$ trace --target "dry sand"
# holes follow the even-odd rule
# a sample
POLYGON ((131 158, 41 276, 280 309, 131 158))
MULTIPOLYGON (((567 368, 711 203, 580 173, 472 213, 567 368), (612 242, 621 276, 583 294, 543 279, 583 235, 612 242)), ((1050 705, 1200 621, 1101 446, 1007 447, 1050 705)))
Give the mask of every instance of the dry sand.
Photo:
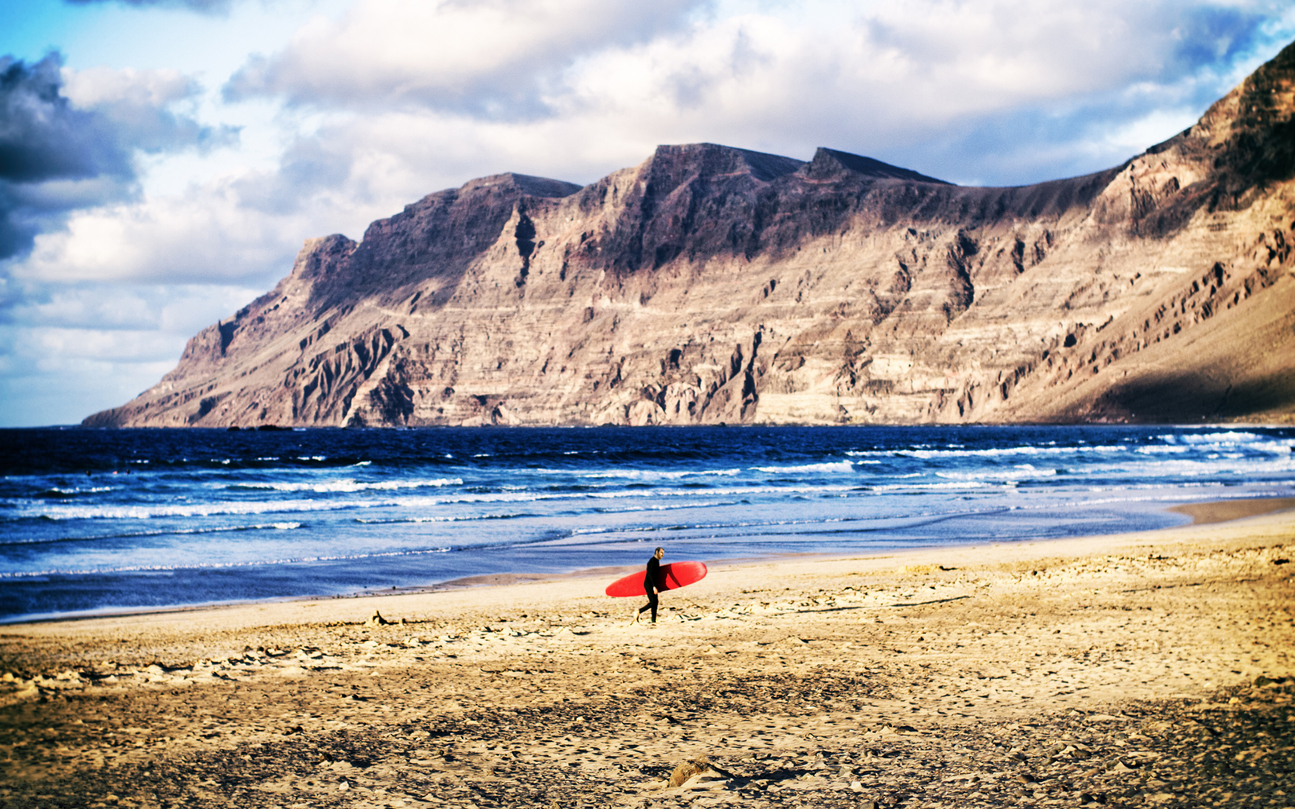
POLYGON ((717 565, 700 584, 663 595, 663 618, 657 626, 628 625, 640 601, 602 596, 609 575, 375 598, 305 601, 0 627, 0 799, 0 806, 366 807, 455 806, 983 806, 1295 806, 1295 731, 1292 727, 1295 511, 1211 524, 1211 510, 1196 508, 1196 525, 1158 532, 861 558, 717 565), (367 622, 377 610, 394 624, 367 622))

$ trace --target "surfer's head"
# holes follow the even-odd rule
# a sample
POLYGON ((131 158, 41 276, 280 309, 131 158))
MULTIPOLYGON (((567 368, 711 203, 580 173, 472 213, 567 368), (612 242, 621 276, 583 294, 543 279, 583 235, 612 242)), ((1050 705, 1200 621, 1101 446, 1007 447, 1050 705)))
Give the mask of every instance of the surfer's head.
POLYGON ((654 556, 655 558, 660 559, 663 557, 665 552, 663 548, 659 547, 655 549, 654 556))

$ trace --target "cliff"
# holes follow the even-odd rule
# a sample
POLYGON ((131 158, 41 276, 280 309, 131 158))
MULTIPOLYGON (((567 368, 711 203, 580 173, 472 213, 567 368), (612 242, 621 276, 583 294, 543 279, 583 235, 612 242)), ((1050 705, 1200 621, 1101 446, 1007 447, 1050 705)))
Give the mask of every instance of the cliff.
POLYGON ((861 423, 1292 420, 1295 410, 1295 53, 1293 44, 1210 108, 1195 126, 1120 166, 1093 175, 1015 188, 966 188, 859 156, 821 148, 809 162, 710 144, 659 147, 648 160, 585 187, 513 173, 489 177, 429 196, 370 226, 359 243, 338 235, 307 241, 289 275, 272 291, 191 339, 176 369, 133 401, 85 419, 90 426, 861 423))

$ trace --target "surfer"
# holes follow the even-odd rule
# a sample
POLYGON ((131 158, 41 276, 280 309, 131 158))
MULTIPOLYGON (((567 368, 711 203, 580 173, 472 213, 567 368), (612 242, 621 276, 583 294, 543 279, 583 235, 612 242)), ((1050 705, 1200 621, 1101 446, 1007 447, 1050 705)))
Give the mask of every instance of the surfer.
POLYGON ((651 622, 655 625, 657 618, 658 599, 657 584, 659 577, 660 561, 664 554, 664 548, 658 547, 647 563, 644 581, 644 588, 649 600, 647 604, 640 608, 635 617, 635 624, 644 611, 651 610, 651 622))

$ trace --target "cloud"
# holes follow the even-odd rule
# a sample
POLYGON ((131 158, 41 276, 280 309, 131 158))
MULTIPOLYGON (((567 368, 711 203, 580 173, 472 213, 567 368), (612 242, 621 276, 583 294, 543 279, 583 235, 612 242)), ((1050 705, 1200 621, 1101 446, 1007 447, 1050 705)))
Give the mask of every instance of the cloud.
POLYGON ((151 286, 87 283, 40 285, 24 290, 19 304, 10 308, 0 325, 0 423, 10 426, 27 426, 78 423, 86 414, 121 404, 152 385, 175 364, 188 338, 223 314, 231 313, 264 290, 258 286, 191 285, 151 286))
POLYGON ((35 183, 56 179, 82 179, 102 174, 130 175, 129 155, 94 114, 76 109, 61 93, 61 58, 55 53, 32 65, 7 57, 0 58, 0 155, 0 180, 13 183, 35 183))
POLYGON ((109 123, 92 112, 75 108, 61 93, 61 58, 54 53, 32 65, 7 57, 0 58, 0 260, 29 250, 34 234, 52 225, 50 220, 69 208, 84 204, 93 205, 127 192, 134 177, 129 151, 118 141, 109 123))
MULTIPOLYGON (((172 336, 189 337, 211 322, 202 310, 214 300, 232 312, 265 291, 258 286, 213 284, 131 285, 80 282, 56 286, 47 285, 28 292, 21 305, 12 309, 7 323, 8 327, 39 330, 43 333, 69 335, 79 330, 96 332, 97 338, 107 334, 128 335, 162 332, 172 336)), ((178 357, 178 350, 155 346, 145 349, 118 336, 107 342, 100 340, 78 342, 70 337, 60 348, 60 354, 84 358, 107 357, 123 360, 151 361, 178 357), (120 351, 109 346, 133 345, 129 351, 120 351)))
POLYGON ((168 107, 197 93, 196 85, 173 71, 115 71, 100 69, 78 73, 62 69, 62 55, 53 52, 34 64, 0 56, 0 261, 30 251, 38 234, 57 230, 69 212, 118 202, 138 194, 136 153, 159 153, 191 148, 206 149, 236 141, 236 130, 200 126, 190 117, 173 113, 168 107))
POLYGON ((194 148, 200 151, 236 144, 239 129, 229 126, 202 126, 190 115, 177 114, 172 108, 198 96, 203 91, 197 81, 173 69, 144 70, 97 67, 79 71, 65 70, 63 93, 75 107, 92 110, 111 126, 117 139, 132 148, 147 153, 173 151, 179 148, 194 148))
MULTIPOLYGON (((843 7, 840 3, 760 4, 696 15, 645 40, 611 36, 581 52, 563 52, 568 66, 536 90, 535 102, 511 117, 457 103, 404 104, 402 93, 419 82, 416 62, 401 62, 410 75, 383 73, 359 49, 338 64, 369 80, 367 99, 353 102, 349 90, 319 89, 320 77, 297 83, 285 72, 272 85, 290 101, 330 109, 328 123, 297 142, 284 165, 289 172, 309 167, 302 180, 327 175, 374 200, 408 187, 409 198, 480 175, 513 170, 584 182, 644 159, 658 143, 713 141, 807 158, 819 144, 860 152, 961 182, 1004 184, 1032 182, 1107 168, 1184 127, 1260 60, 1291 26, 1272 32, 1273 4, 1151 3, 975 2, 930 1, 843 7)), ((468 85, 498 76, 495 64, 469 60, 456 66, 468 85)), ((312 37, 300 36, 274 60, 292 61, 312 37)), ((410 17, 405 28, 422 35, 410 17)), ((354 31, 337 22, 337 34, 354 31)))
MULTIPOLYGON (((1290 32, 1292 19, 1270 31, 1286 10, 1271 0, 1092 0, 916 0, 905 4, 830 1, 639 4, 562 0, 528 3, 499 0, 478 3, 359 0, 342 18, 311 20, 278 53, 251 58, 223 88, 227 100, 267 97, 332 114, 328 131, 342 139, 320 147, 335 158, 350 148, 371 154, 403 136, 392 125, 423 133, 451 159, 485 174, 515 168, 506 159, 519 155, 532 171, 576 170, 583 181, 590 154, 604 155, 603 172, 639 161, 657 142, 714 141, 801 156, 824 144, 883 157, 912 155, 919 170, 1000 183, 1052 179, 1050 173, 1095 170, 1130 156, 1100 147, 1095 136, 1067 145, 1062 121, 1072 135, 1097 123, 1131 131, 1130 120, 1169 121, 1200 110, 1224 90, 1233 69, 1290 32), (1135 84, 1160 89, 1166 98, 1144 97, 1132 108, 1120 94, 1135 84), (489 143, 501 157, 493 166, 457 157, 476 150, 489 143), (1183 77, 1196 80, 1196 95, 1184 99, 1183 77), (455 145, 451 132, 472 142, 455 145), (1008 120, 1026 127, 1013 133, 1008 120)), ((396 146, 409 169, 429 160, 396 146)))
POLYGON ((545 91, 579 55, 609 47, 643 42, 679 26, 706 0, 657 0, 648 4, 634 0, 360 0, 338 21, 318 16, 300 30, 281 53, 254 57, 230 79, 223 92, 230 101, 271 94, 298 105, 333 104, 368 107, 396 104, 430 104, 445 109, 466 110, 483 117, 528 117, 545 113, 545 91))
MULTIPOLYGON (((292 258, 292 249, 273 251, 284 243, 263 230, 255 234, 256 245, 233 255, 235 265, 220 265, 223 245, 191 236, 210 217, 209 200, 184 206, 165 199, 150 199, 144 192, 145 155, 157 158, 188 152, 202 154, 237 141, 237 129, 199 125, 193 112, 202 88, 175 70, 68 70, 57 52, 30 64, 8 57, 0 58, 0 401, 0 423, 21 424, 78 421, 87 412, 117 403, 147 387, 178 355, 186 339, 212 319, 212 313, 234 308, 261 291, 264 275, 254 285, 240 284, 235 276, 292 258), (185 292, 175 268, 192 264, 195 253, 207 277, 219 279, 216 291, 206 282, 201 294, 185 292), (153 286, 122 285, 129 278, 143 278, 153 286)), ((254 212, 243 212, 246 233, 256 227, 254 212)))
POLYGON ((70 5, 90 5, 114 3, 139 8, 153 7, 164 8, 180 8, 208 14, 216 14, 228 12, 232 5, 232 0, 64 0, 70 5))
POLYGON ((267 215, 243 204, 228 182, 209 186, 196 186, 184 194, 98 207, 70 214, 63 228, 37 236, 30 256, 13 273, 24 280, 58 283, 89 281, 178 284, 199 282, 242 283, 252 278, 270 280, 273 273, 289 266, 303 238, 299 234, 310 227, 306 222, 267 215))
POLYGON ((972 115, 914 134, 909 142, 889 146, 888 157, 900 163, 922 163, 924 171, 968 185, 1017 185, 1082 174, 1112 167, 1192 125, 1211 103, 1226 93, 1295 35, 1295 14, 1269 3, 1241 3, 1230 6, 1198 2, 1179 6, 1135 8, 1127 21, 1130 25, 1126 45, 1134 49, 1140 37, 1144 53, 1099 81, 1074 87, 1068 92, 1012 104, 990 114, 972 115))
MULTIPOLYGON (((152 363, 136 362, 119 362, 105 359, 65 358, 58 354, 60 341, 38 333, 19 333, 20 353, 12 353, 5 345, 4 329, 0 326, 0 423, 13 427, 41 426, 79 423, 87 414, 122 404, 152 385, 174 366, 178 351, 169 359, 152 363)), ((98 341, 101 335, 83 331, 76 335, 78 341, 98 341)), ((157 342, 156 335, 142 335, 142 343, 157 342)))

